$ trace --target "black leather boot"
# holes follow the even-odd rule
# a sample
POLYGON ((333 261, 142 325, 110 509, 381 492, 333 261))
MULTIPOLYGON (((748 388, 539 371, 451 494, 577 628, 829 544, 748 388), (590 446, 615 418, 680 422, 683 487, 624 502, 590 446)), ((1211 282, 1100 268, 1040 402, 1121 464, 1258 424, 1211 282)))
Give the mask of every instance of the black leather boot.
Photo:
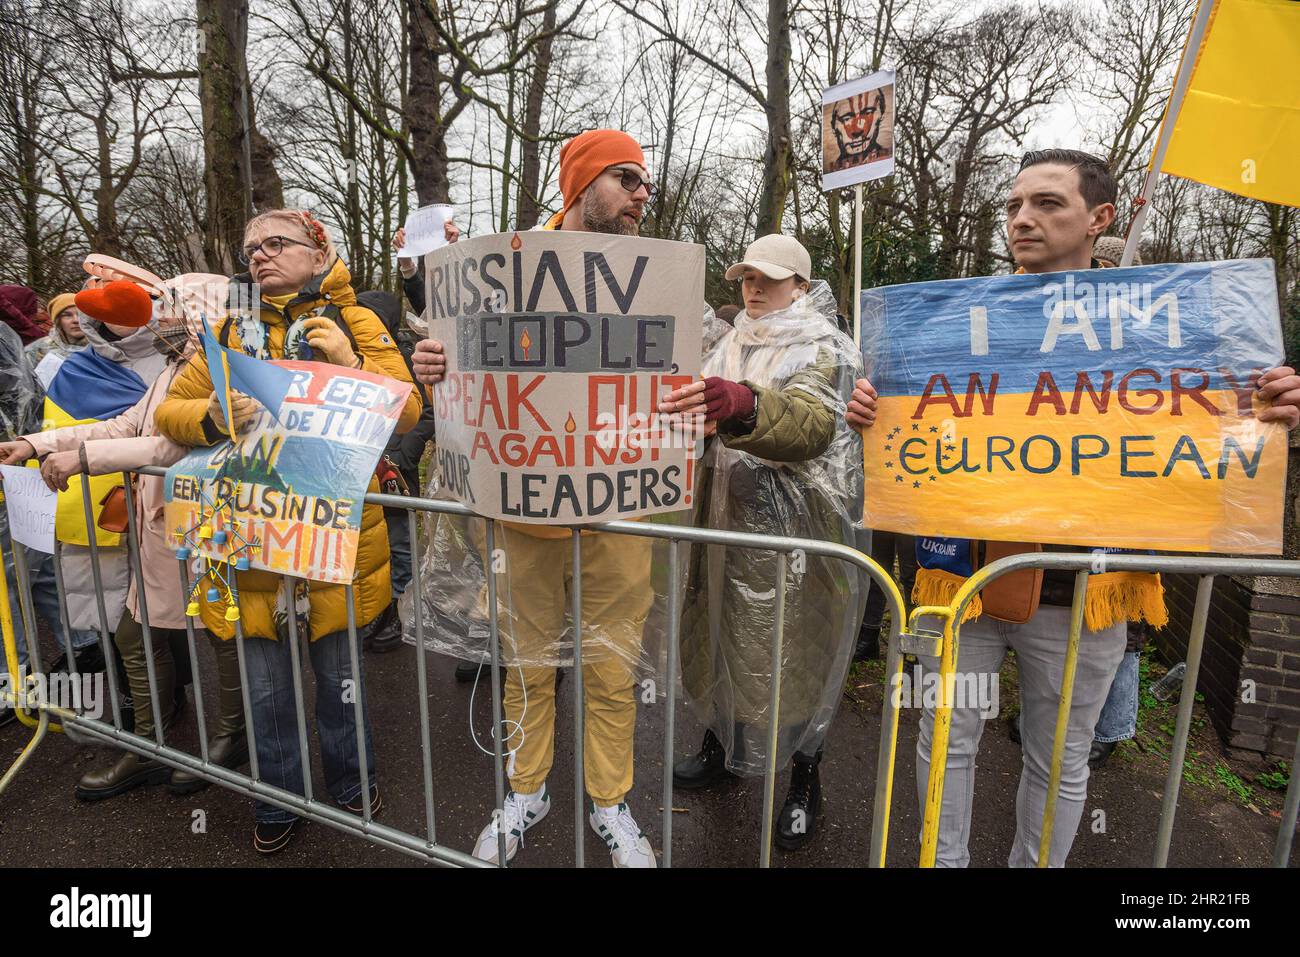
MULTIPOLYGON (((462 660, 457 665, 455 671, 455 680, 459 683, 470 683, 480 677, 480 672, 487 668, 486 663, 462 660)), ((564 669, 557 668, 557 684, 562 678, 564 669)), ((500 670, 503 680, 507 672, 506 666, 502 665, 500 670)), ((482 674, 483 681, 490 680, 488 673, 482 674)))
POLYGON ((1105 764, 1118 743, 1116 742, 1106 742, 1094 741, 1091 746, 1088 761, 1088 765, 1090 769, 1095 771, 1105 764))
POLYGON ((857 639, 853 658, 853 662, 860 662, 879 659, 880 655, 880 627, 872 628, 863 627, 860 631, 857 639))
POLYGON ((258 853, 266 855, 277 853, 288 846, 296 829, 301 822, 300 818, 295 817, 286 822, 260 822, 255 825, 254 848, 258 853))
POLYGON ((76 785, 74 792, 77 798, 84 801, 92 801, 113 797, 143 785, 160 783, 168 778, 172 770, 161 763, 144 758, 132 752, 126 752, 111 767, 86 773, 76 785))
MULTIPOLYGON (((105 659, 100 645, 97 643, 74 650, 74 659, 78 674, 92 674, 104 671, 106 666, 105 659)), ((69 672, 66 651, 62 651, 48 667, 48 673, 69 672)))
POLYGON ((457 665, 455 671, 455 680, 459 683, 466 683, 474 681, 478 675, 481 664, 477 662, 461 660, 457 665))
POLYGON ((797 752, 793 758, 790 785, 786 800, 779 815, 775 831, 775 842, 783 849, 794 850, 803 846, 815 832, 817 816, 821 806, 821 788, 818 769, 822 754, 820 749, 812 758, 797 752))
POLYGON ((393 600, 371 627, 368 635, 363 641, 363 645, 366 650, 375 653, 384 653, 401 648, 404 644, 402 623, 399 616, 397 602, 393 600))
MULTIPOLYGON (((245 733, 242 730, 236 734, 218 736, 211 739, 209 746, 209 762, 230 770, 235 770, 249 762, 249 755, 245 733)), ((178 794, 189 794, 205 789, 211 782, 201 777, 179 769, 172 772, 169 787, 172 792, 178 794)))
POLYGON ((726 758, 725 750, 712 731, 707 729, 699 753, 674 764, 673 777, 675 787, 686 789, 699 789, 707 787, 721 779, 732 776, 725 766, 726 758))

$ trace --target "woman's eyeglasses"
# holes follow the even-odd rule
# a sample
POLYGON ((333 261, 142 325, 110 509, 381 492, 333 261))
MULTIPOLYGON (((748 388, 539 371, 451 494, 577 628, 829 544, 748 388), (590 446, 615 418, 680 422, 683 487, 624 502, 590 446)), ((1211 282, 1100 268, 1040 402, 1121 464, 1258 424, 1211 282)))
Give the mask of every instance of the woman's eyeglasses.
POLYGON ((622 188, 629 193, 634 193, 643 186, 647 191, 647 201, 652 200, 656 194, 656 187, 649 179, 643 179, 636 171, 621 169, 612 169, 611 172, 619 175, 622 188))
POLYGON ((259 250, 270 260, 280 255, 286 245, 297 245, 311 248, 310 244, 281 236, 271 236, 258 244, 245 246, 240 252, 239 259, 245 265, 249 265, 253 257, 259 250))

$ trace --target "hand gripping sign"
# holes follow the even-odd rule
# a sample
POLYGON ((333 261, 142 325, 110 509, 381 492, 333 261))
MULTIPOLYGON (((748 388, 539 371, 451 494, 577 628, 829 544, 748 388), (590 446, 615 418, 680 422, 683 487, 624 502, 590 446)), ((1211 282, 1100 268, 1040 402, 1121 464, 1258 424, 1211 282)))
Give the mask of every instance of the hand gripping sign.
POLYGON ((654 411, 659 396, 699 377, 705 252, 699 245, 583 232, 532 231, 480 237, 450 245, 425 256, 430 337, 443 342, 447 353, 447 378, 434 388, 439 480, 444 489, 482 515, 519 522, 579 524, 683 510, 691 504, 694 454, 691 440, 654 411))
POLYGON ((865 523, 872 528, 922 535, 1132 548, 1250 553, 1280 553, 1287 446, 1283 428, 1257 421, 1252 376, 1281 363, 1283 352, 1273 264, 1266 259, 937 281, 867 290, 862 301, 864 364, 880 395, 878 419, 865 436, 865 523))

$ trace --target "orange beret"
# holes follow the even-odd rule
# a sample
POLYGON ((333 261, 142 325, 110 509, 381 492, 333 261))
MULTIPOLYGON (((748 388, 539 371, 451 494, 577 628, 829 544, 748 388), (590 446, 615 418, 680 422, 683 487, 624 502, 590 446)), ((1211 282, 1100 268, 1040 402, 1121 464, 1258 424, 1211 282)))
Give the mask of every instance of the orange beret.
POLYGON ((548 221, 547 228, 558 228, 564 216, 584 190, 606 169, 620 163, 630 162, 646 167, 645 158, 640 145, 624 131, 609 129, 596 129, 579 134, 566 143, 560 151, 560 185, 564 202, 563 208, 548 221))
POLYGON ((122 327, 140 328, 146 326, 152 318, 152 300, 148 293, 134 282, 123 280, 113 280, 98 288, 82 290, 75 295, 75 303, 81 312, 99 321, 122 327))

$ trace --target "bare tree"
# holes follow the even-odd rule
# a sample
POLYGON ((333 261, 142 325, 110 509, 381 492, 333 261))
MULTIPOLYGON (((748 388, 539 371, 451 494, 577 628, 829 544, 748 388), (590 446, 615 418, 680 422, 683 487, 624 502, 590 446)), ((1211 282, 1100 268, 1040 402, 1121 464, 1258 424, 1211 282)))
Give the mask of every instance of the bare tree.
POLYGON ((244 224, 255 209, 283 206, 283 192, 269 140, 257 133, 247 53, 249 11, 248 0, 196 0, 196 33, 199 89, 205 162, 204 179, 208 203, 204 246, 207 259, 213 268, 233 269, 242 240, 244 224))
POLYGON ((163 130, 162 117, 176 97, 179 80, 156 81, 143 75, 120 74, 117 68, 127 49, 140 42, 133 20, 129 22, 117 0, 68 1, 58 12, 63 27, 63 40, 43 66, 42 81, 50 91, 51 119, 45 135, 36 145, 54 172, 54 188, 36 187, 61 201, 71 213, 92 250, 117 255, 123 253, 123 236, 116 203, 137 172, 146 138, 163 130))
MULTIPOLYGON (((1085 124, 1102 145, 1101 152, 1121 185, 1121 196, 1136 196, 1152 151, 1190 22, 1192 7, 1178 0, 1117 0, 1106 5, 1104 18, 1079 20, 1081 42, 1092 60, 1085 112, 1101 121, 1085 124)), ((1127 228, 1132 210, 1121 207, 1116 225, 1117 232, 1127 228)))
MULTIPOLYGON (((323 84, 328 96, 341 99, 345 128, 357 120, 394 150, 403 215, 408 174, 419 203, 450 202, 452 165, 494 171, 505 185, 499 215, 504 215, 514 177, 513 142, 523 143, 525 167, 517 184, 517 196, 537 199, 540 160, 536 144, 560 140, 562 133, 540 131, 544 92, 556 38, 574 35, 570 27, 582 8, 581 1, 561 12, 561 0, 541 0, 531 5, 515 0, 470 0, 435 5, 427 0, 405 0, 401 14, 406 40, 400 52, 401 76, 358 76, 350 36, 356 24, 355 5, 345 1, 341 7, 318 0, 289 0, 294 20, 281 28, 304 54, 302 65, 323 84), (501 122, 508 131, 508 149, 504 155, 453 155, 451 143, 454 124, 473 109, 501 122), (498 81, 528 90, 522 124, 515 115, 511 99, 504 109, 491 86, 498 81)), ((360 218, 355 201, 340 219, 351 224, 360 218)), ((356 133, 344 131, 345 152, 351 152, 356 133)), ((356 245, 355 226, 345 226, 356 245)))
POLYGON ((15 265, 20 256, 23 262, 23 281, 32 288, 44 290, 56 269, 50 259, 57 258, 50 230, 46 229, 41 203, 46 193, 37 140, 48 130, 48 106, 42 94, 41 63, 46 62, 53 43, 45 33, 40 12, 21 0, 0 0, 0 131, 0 195, 3 199, 3 231, 16 245, 6 260, 15 265))
POLYGON ((709 0, 702 15, 709 25, 704 37, 695 40, 678 24, 678 11, 670 7, 669 0, 658 0, 654 3, 633 3, 626 0, 613 0, 620 9, 662 37, 682 47, 742 93, 764 114, 766 134, 763 157, 763 183, 758 199, 756 231, 759 236, 780 231, 791 188, 793 169, 793 145, 790 108, 791 10, 789 0, 767 0, 762 21, 749 4, 735 0, 709 0), (761 84, 751 51, 735 41, 735 37, 762 36, 765 41, 761 84))
POLYGON ((540 182, 542 133, 541 118, 552 62, 557 16, 556 5, 548 5, 542 15, 542 37, 537 43, 528 72, 522 133, 520 172, 516 202, 516 228, 531 229, 540 219, 540 182))

